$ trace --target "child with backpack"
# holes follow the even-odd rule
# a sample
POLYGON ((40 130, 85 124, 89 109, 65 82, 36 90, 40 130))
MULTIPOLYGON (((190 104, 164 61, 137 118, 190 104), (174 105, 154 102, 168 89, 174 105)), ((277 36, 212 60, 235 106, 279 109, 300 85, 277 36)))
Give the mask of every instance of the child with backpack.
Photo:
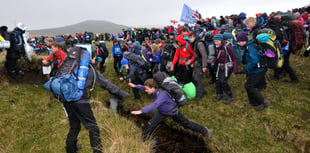
POLYGON ((154 73, 160 71, 162 71, 161 64, 160 65, 161 59, 161 54, 159 45, 155 44, 153 44, 152 48, 151 46, 152 50, 152 58, 149 59, 153 66, 153 71, 154 73))
POLYGON ((129 83, 129 86, 140 90, 144 90, 146 92, 154 98, 154 101, 149 105, 142 108, 141 110, 131 111, 131 114, 136 115, 145 114, 150 112, 153 110, 157 109, 158 111, 147 124, 143 131, 143 135, 142 136, 144 141, 149 138, 149 137, 153 132, 154 130, 165 118, 170 117, 176 122, 180 124, 185 128, 187 128, 200 133, 208 139, 212 139, 211 138, 212 135, 210 130, 206 127, 204 127, 196 123, 190 121, 182 115, 179 109, 177 104, 167 91, 160 88, 154 79, 149 79, 144 82, 144 86, 142 85, 137 84, 129 83))
POLYGON ((258 46, 255 40, 253 39, 248 41, 248 38, 246 33, 242 33, 237 36, 237 41, 239 46, 246 49, 244 53, 244 62, 245 66, 244 71, 247 75, 247 77, 245 85, 245 89, 246 89, 249 101, 249 105, 254 107, 256 111, 259 111, 265 109, 270 103, 269 101, 265 100, 265 98, 261 95, 260 90, 265 89, 266 87, 265 75, 267 70, 266 67, 260 67, 259 64, 261 59, 260 59, 258 46))
POLYGON ((114 60, 114 65, 113 63, 115 72, 118 75, 116 76, 120 76, 120 73, 119 73, 121 65, 121 61, 123 57, 122 48, 121 44, 118 40, 114 39, 113 42, 111 52, 112 60, 114 60))
MULTIPOLYGON (((138 84, 142 84, 148 77, 149 79, 149 73, 148 75, 147 70, 151 67, 149 67, 147 62, 140 56, 128 51, 128 48, 124 45, 123 44, 122 51, 125 57, 128 60, 129 74, 123 77, 119 77, 121 81, 131 79, 129 78, 133 78, 132 83, 138 84)), ((140 99, 141 96, 140 95, 137 89, 133 88, 133 91, 135 99, 140 99)))
POLYGON ((216 54, 216 58, 213 60, 212 65, 216 65, 216 97, 214 98, 214 102, 217 102, 224 98, 224 104, 228 104, 232 101, 233 97, 233 95, 230 87, 228 83, 228 80, 230 76, 233 71, 236 73, 238 72, 238 62, 233 50, 230 46, 225 44, 223 40, 223 35, 221 34, 216 34, 213 39, 215 46, 216 54))
POLYGON ((195 60, 194 52, 192 48, 188 42, 184 39, 183 35, 179 35, 176 39, 176 42, 178 46, 174 55, 174 56, 170 70, 173 71, 176 64, 178 63, 178 79, 180 82, 180 83, 184 85, 191 82, 192 78, 192 69, 191 65, 195 60))

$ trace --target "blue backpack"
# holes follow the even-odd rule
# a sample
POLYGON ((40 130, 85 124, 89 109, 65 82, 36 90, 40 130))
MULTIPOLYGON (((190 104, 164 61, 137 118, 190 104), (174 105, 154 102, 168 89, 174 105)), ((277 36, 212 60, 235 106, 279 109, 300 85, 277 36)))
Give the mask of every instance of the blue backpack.
POLYGON ((79 47, 73 47, 73 48, 69 50, 67 56, 62 63, 55 77, 51 77, 48 82, 45 83, 44 86, 47 90, 51 91, 54 95, 56 97, 62 102, 75 102, 79 100, 80 100, 84 93, 84 89, 86 88, 86 79, 88 75, 88 66, 90 62, 90 53, 86 50, 83 49, 79 47))

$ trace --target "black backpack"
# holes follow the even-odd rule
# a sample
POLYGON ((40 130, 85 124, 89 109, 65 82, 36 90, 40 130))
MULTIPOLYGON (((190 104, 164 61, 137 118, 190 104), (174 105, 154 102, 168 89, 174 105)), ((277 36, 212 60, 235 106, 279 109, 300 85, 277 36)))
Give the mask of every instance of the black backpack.
POLYGON ((13 31, 10 33, 9 32, 10 38, 11 48, 19 52, 19 53, 23 53, 25 52, 24 43, 23 37, 21 32, 15 30, 13 31))
POLYGON ((180 106, 182 106, 186 104, 187 100, 186 96, 182 89, 176 81, 174 80, 164 72, 158 72, 153 75, 153 78, 157 83, 160 87, 161 88, 167 91, 170 95, 173 100, 180 106))

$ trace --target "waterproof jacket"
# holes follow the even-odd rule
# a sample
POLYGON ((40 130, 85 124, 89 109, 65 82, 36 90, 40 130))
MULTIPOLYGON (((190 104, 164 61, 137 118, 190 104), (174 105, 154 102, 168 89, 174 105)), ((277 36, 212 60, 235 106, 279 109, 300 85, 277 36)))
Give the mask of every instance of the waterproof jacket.
POLYGON ((179 60, 179 64, 182 65, 186 65, 186 63, 185 62, 190 60, 193 63, 195 60, 194 52, 192 48, 188 42, 186 41, 182 35, 179 35, 176 39, 176 41, 180 42, 181 44, 182 45, 178 46, 174 55, 173 62, 172 60, 172 65, 175 65, 179 60))
MULTIPOLYGON (((155 89, 155 91, 151 96, 153 97, 154 101, 150 104, 146 106, 141 109, 141 112, 145 114, 150 112, 153 110, 157 109, 161 114, 168 115, 175 115, 178 113, 178 109, 177 104, 171 97, 168 92, 162 89, 155 89)), ((142 85, 137 85, 134 87, 140 90, 145 90, 145 87, 142 85)))
POLYGON ((266 70, 266 68, 260 67, 259 69, 257 65, 259 63, 260 59, 260 57, 258 53, 259 49, 258 51, 257 45, 254 40, 249 40, 247 43, 247 50, 245 54, 245 61, 246 65, 245 69, 249 75, 256 73, 261 72, 265 70, 266 70))
POLYGON ((122 56, 123 55, 121 50, 122 48, 120 43, 116 44, 118 45, 114 45, 113 43, 112 47, 111 51, 112 49, 111 53, 112 58, 113 57, 118 56, 122 56))
POLYGON ((57 67, 59 68, 61 64, 67 55, 60 47, 57 52, 52 54, 43 60, 47 60, 56 61, 57 63, 57 67))

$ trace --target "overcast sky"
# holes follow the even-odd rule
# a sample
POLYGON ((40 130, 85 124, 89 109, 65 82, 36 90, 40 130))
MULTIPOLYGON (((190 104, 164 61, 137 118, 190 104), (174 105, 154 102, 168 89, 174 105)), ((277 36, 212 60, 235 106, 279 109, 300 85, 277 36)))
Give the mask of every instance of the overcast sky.
POLYGON ((31 30, 58 27, 73 24, 90 19, 97 20, 104 20, 128 26, 161 25, 168 25, 170 20, 173 19, 180 20, 183 4, 186 4, 196 11, 197 8, 204 18, 208 17, 224 15, 238 14, 241 12, 246 12, 248 16, 253 16, 259 12, 266 12, 269 14, 270 12, 279 10, 284 11, 290 9, 304 6, 310 4, 309 0, 49 0, 2 0, 0 19, 0 25, 7 25, 11 30, 17 22, 22 22, 31 30))

